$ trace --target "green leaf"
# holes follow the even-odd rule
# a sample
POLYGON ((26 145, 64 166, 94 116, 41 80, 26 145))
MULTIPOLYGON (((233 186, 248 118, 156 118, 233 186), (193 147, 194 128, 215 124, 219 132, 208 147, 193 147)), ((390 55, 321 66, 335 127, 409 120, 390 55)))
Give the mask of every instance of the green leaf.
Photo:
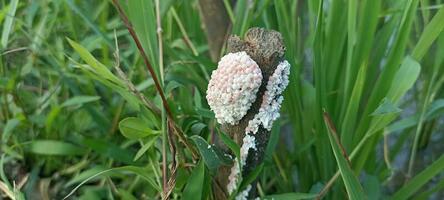
POLYGON ((194 88, 196 92, 194 94, 194 103, 196 108, 202 108, 202 98, 200 93, 198 89, 199 88, 194 88))
POLYGON ((107 67, 94 58, 94 56, 84 47, 68 38, 67 39, 69 43, 80 56, 97 74, 97 75, 101 76, 107 80, 111 81, 111 82, 120 86, 124 85, 122 81, 115 76, 109 71, 107 67))
POLYGON ((190 138, 193 140, 202 156, 205 163, 208 167, 210 170, 214 170, 218 168, 221 164, 227 165, 231 164, 231 160, 227 155, 220 153, 218 149, 213 145, 208 144, 202 137, 195 135, 190 138))
POLYGON ((79 105, 83 105, 83 104, 99 100, 101 98, 98 96, 76 96, 74 97, 69 99, 64 102, 61 106, 63 107, 79 105))
POLYGON ((444 155, 441 155, 439 159, 434 162, 425 169, 414 177, 408 182, 392 196, 391 200, 404 200, 408 199, 423 186, 429 181, 437 175, 444 170, 444 155))
POLYGON ((362 200, 367 198, 363 191, 362 187, 358 179, 351 168, 350 164, 345 151, 341 146, 340 141, 337 135, 336 130, 330 118, 326 112, 324 112, 324 121, 326 126, 329 133, 328 135, 333 152, 337 162, 337 164, 346 188, 348 196, 350 200, 362 200))
POLYGON ((341 128, 342 133, 340 137, 342 143, 346 149, 350 149, 353 137, 353 131, 356 125, 356 122, 358 117, 361 98, 363 92, 367 70, 367 66, 365 65, 359 69, 356 81, 351 94, 349 103, 348 103, 342 123, 341 128))
POLYGON ((159 192, 161 192, 161 189, 159 185, 157 185, 153 177, 154 177, 154 172, 148 167, 127 166, 126 166, 121 167, 113 168, 113 171, 122 173, 127 172, 131 172, 141 177, 150 184, 153 188, 159 192))
POLYGON ((165 90, 164 91, 166 95, 170 94, 173 90, 180 87, 184 87, 184 85, 176 81, 170 81, 166 86, 165 90))
POLYGON ((3 20, 10 10, 11 4, 10 4, 8 5, 7 5, 1 8, 0 11, 0 24, 2 24, 3 20))
MULTIPOLYGON (((415 114, 415 115, 404 118, 394 123, 393 123, 386 128, 388 132, 400 131, 401 130, 415 126, 419 121, 419 115, 420 113, 415 114)), ((429 107, 426 114, 426 121, 431 120, 441 116, 442 115, 442 111, 444 107, 444 99, 439 99, 432 102, 429 107)))
POLYGON ((192 173, 188 180, 184 190, 183 193, 182 199, 185 200, 200 200, 205 198, 202 196, 204 184, 205 174, 205 169, 204 164, 201 160, 199 164, 199 165, 193 169, 192 173))
POLYGON ((363 187, 366 193, 367 195, 368 193, 368 200, 377 200, 381 199, 381 193, 382 195, 381 189, 381 185, 379 181, 377 176, 372 175, 368 175, 365 177, 365 181, 363 187))
POLYGON ((149 136, 154 135, 156 135, 160 132, 150 129, 142 119, 134 117, 128 117, 119 122, 119 127, 120 131, 124 137, 131 139, 138 139, 149 136))
POLYGON ((73 185, 81 182, 96 174, 101 172, 107 169, 106 168, 106 167, 99 165, 86 170, 81 172, 75 176, 70 179, 65 185, 65 187, 69 187, 73 185))
POLYGON ((438 183, 434 183, 432 187, 432 188, 427 189, 426 191, 422 192, 414 197, 415 199, 416 200, 426 200, 430 199, 430 197, 440 191, 443 191, 444 189, 444 179, 441 179, 438 183))
POLYGON ((8 120, 6 124, 3 129, 2 138, 2 142, 7 142, 9 138, 12 133, 12 132, 15 128, 16 127, 20 124, 20 120, 16 118, 14 118, 9 120, 8 120))
POLYGON ((134 161, 138 160, 149 148, 150 150, 150 148, 156 141, 158 137, 156 136, 149 138, 147 142, 142 146, 136 154, 133 160, 134 161))
POLYGON ((152 0, 132 0, 128 2, 128 9, 127 14, 141 43, 142 46, 149 59, 150 63, 158 73, 159 72, 158 51, 157 34, 156 30, 157 30, 155 14, 154 9, 155 7, 152 0))
POLYGON ((118 188, 117 191, 118 194, 121 199, 130 200, 137 200, 137 198, 132 195, 131 192, 124 189, 118 188))
POLYGON ((208 118, 210 119, 214 119, 215 117, 214 113, 211 111, 207 109, 197 107, 195 108, 197 113, 198 114, 202 117, 208 118))
POLYGON ((387 94, 387 98, 389 98, 392 102, 397 103, 404 94, 413 86, 417 79, 420 73, 420 69, 421 69, 420 65, 416 60, 409 56, 406 56, 403 61, 400 68, 399 68, 394 77, 390 88, 387 94))
POLYGON ((78 176, 82 178, 76 178, 71 180, 68 185, 72 185, 74 183, 81 181, 72 191, 62 199, 66 199, 72 195, 82 186, 88 182, 96 178, 98 178, 103 176, 107 177, 110 176, 115 173, 127 173, 129 172, 137 175, 141 177, 145 180, 155 189, 159 192, 161 192, 161 188, 156 183, 153 178, 153 174, 151 172, 150 168, 145 168, 133 166, 122 166, 124 167, 110 168, 112 169, 101 170, 102 168, 95 167, 82 173, 78 176))
POLYGON ((265 197, 264 196, 264 200, 300 200, 309 199, 313 199, 317 197, 317 194, 303 193, 283 193, 285 194, 281 194, 269 195, 265 197))
MULTIPOLYGON (((79 4, 74 2, 73 0, 65 0, 65 1, 70 9, 82 19, 85 25, 86 25, 97 35, 101 37, 106 43, 110 48, 114 48, 114 44, 109 36, 104 32, 100 30, 102 28, 95 24, 93 20, 89 18, 87 13, 84 12, 87 10, 78 7, 79 4)), ((126 62, 125 59, 124 62, 126 62)))
POLYGON ((399 108, 392 102, 389 99, 385 98, 384 98, 381 103, 378 107, 371 115, 374 116, 390 114, 393 114, 401 112, 402 110, 399 108))
MULTIPOLYGON (((275 151, 276 147, 277 143, 278 144, 280 136, 280 126, 278 125, 274 125, 271 131, 269 140, 266 147, 264 159, 267 162, 272 162, 272 156, 275 151)), ((274 124, 278 124, 280 123, 276 123, 274 124)), ((236 145, 237 147, 237 144, 236 145)))
POLYGON ((440 110, 444 110, 444 99, 438 99, 434 101, 430 104, 430 105, 428 110, 426 114, 427 117, 435 117, 441 115, 440 110))
MULTIPOLYGON (((401 97, 403 97, 408 90, 411 89, 414 84, 419 76, 420 72, 420 66, 418 62, 411 58, 410 56, 405 57, 401 66, 396 73, 393 80, 389 91, 386 96, 386 97, 392 105, 388 104, 389 110, 390 111, 396 110, 393 105, 397 105, 401 97)), ((371 122, 370 128, 367 132, 367 134, 371 135, 375 133, 385 127, 389 124, 397 117, 397 113, 389 112, 382 115, 375 115, 371 122)), ((365 159, 362 157, 358 159, 365 159)))
POLYGON ((203 123, 199 122, 194 124, 191 126, 191 132, 194 134, 199 135, 202 131, 203 129, 207 127, 207 125, 203 123))
POLYGON ((7 48, 8 40, 9 40, 9 36, 12 30, 13 22, 15 18, 15 14, 17 9, 18 3, 20 1, 16 0, 11 0, 10 4, 9 5, 9 10, 6 16, 6 18, 5 22, 2 27, 3 27, 2 35, 1 40, 1 48, 2 50, 7 48))
POLYGON ((50 155, 81 155, 85 153, 85 149, 78 146, 74 145, 73 144, 60 141, 52 140, 35 140, 30 142, 26 148, 27 151, 35 154, 50 155))
POLYGON ((216 131, 218 132, 221 139, 224 143, 226 145, 227 145, 237 158, 240 158, 240 148, 238 144, 236 143, 228 136, 223 132, 220 130, 216 131))
POLYGON ((75 64, 75 66, 83 70, 83 72, 92 78, 98 81, 117 92, 124 98, 128 101, 129 105, 133 108, 138 109, 138 104, 141 104, 139 99, 131 93, 129 92, 125 83, 114 75, 107 67, 94 58, 90 52, 84 47, 68 38, 67 39, 69 43, 80 56, 87 64, 87 65, 80 64, 73 61, 75 64))
POLYGON ((239 0, 236 4, 234 14, 235 12, 235 18, 233 27, 232 32, 233 34, 241 36, 245 33, 251 20, 251 10, 253 10, 254 2, 252 1, 243 0, 239 0))
POLYGON ((420 38, 418 42, 413 50, 412 55, 415 59, 420 61, 433 43, 440 34, 444 29, 444 7, 441 7, 430 22, 427 25, 422 33, 420 38))

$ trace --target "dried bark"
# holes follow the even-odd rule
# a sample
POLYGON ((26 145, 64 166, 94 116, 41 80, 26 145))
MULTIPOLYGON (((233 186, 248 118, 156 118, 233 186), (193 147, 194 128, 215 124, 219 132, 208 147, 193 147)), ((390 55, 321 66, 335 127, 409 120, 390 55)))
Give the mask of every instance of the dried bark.
MULTIPOLYGON (((282 37, 279 32, 272 30, 268 30, 261 28, 252 28, 247 31, 243 40, 237 36, 232 36, 228 39, 227 46, 228 52, 233 52, 245 51, 259 66, 262 72, 263 79, 255 101, 245 116, 240 120, 238 124, 233 126, 228 124, 222 125, 222 129, 240 146, 242 146, 243 141, 242 141, 245 136, 245 129, 248 125, 248 123, 258 112, 262 102, 262 98, 266 90, 266 86, 269 78, 273 73, 278 65, 283 59, 285 49, 282 37)), ((249 151, 246 163, 242 170, 243 177, 247 177, 256 167, 262 163, 270 134, 271 133, 260 125, 258 132, 254 135, 256 142, 257 151, 250 149, 249 151)), ((214 191, 216 199, 225 199, 229 196, 226 187, 229 181, 228 177, 230 174, 232 166, 221 166, 218 170, 216 177, 216 181, 220 187, 214 187, 214 191)), ((250 190, 249 197, 251 198, 256 195, 256 184, 252 184, 252 189, 250 190)), ((229 152, 228 148, 220 141, 217 141, 216 145, 227 152, 229 152)))

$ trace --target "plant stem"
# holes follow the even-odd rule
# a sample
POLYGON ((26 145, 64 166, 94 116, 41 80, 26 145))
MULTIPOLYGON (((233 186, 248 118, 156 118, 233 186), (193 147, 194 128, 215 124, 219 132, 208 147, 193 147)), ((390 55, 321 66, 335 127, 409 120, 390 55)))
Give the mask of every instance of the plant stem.
MULTIPOLYGON (((162 195, 162 199, 168 199, 168 178, 167 155, 167 147, 168 139, 166 126, 165 113, 165 109, 163 108, 161 113, 161 117, 162 143, 162 187, 163 191, 162 195)), ((163 54, 162 31, 159 4, 159 0, 155 0, 156 21, 157 27, 156 34, 157 32, 159 57, 160 79, 161 85, 163 88, 164 84, 164 75, 163 54)), ((174 156, 176 155, 171 155, 174 156)))
POLYGON ((413 171, 414 163, 418 146, 421 130, 422 132, 423 124, 425 117, 426 111, 429 104, 433 99, 432 95, 431 97, 431 92, 433 88, 439 69, 438 67, 434 67, 434 69, 432 77, 427 88, 427 89, 423 104, 420 111, 420 115, 417 127, 416 127, 414 139, 410 155, 408 168, 407 177, 407 181, 411 178, 413 171))
POLYGON ((137 47, 148 70, 153 79, 156 89, 158 92, 161 98, 163 105, 163 106, 167 113, 172 119, 172 115, 173 116, 169 107, 167 103, 167 101, 160 83, 159 80, 156 75, 152 66, 149 61, 145 51, 142 46, 140 41, 127 16, 125 14, 118 0, 113 0, 113 2, 121 18, 128 30, 137 47))

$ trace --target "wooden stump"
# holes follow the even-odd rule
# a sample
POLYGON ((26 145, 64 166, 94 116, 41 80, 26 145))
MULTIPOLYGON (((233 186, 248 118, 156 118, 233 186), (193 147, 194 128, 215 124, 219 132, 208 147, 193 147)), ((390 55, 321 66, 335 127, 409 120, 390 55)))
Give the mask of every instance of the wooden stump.
MULTIPOLYGON (((262 102, 262 98, 266 90, 266 86, 269 78, 273 73, 278 65, 283 59, 285 49, 282 37, 279 32, 272 30, 268 30, 261 28, 252 28, 247 31, 243 40, 237 36, 232 36, 228 39, 227 46, 228 52, 232 53, 237 52, 244 51, 257 63, 261 70, 263 78, 262 83, 257 94, 257 98, 245 116, 241 119, 237 125, 232 125, 226 124, 222 126, 223 131, 229 135, 239 146, 242 146, 243 140, 245 136, 245 129, 248 125, 248 123, 258 112, 262 102)), ((248 155, 245 165, 242 170, 243 177, 247 177, 254 169, 262 163, 270 134, 264 127, 260 126, 256 134, 251 135, 255 137, 257 150, 250 149, 248 155)), ((226 187, 229 181, 228 178, 230 174, 232 166, 221 166, 217 172, 213 189, 216 199, 221 200, 229 197, 226 187)), ((248 197, 253 199, 256 195, 256 184, 253 183, 248 197)), ((215 145, 227 152, 230 150, 218 139, 215 145)))

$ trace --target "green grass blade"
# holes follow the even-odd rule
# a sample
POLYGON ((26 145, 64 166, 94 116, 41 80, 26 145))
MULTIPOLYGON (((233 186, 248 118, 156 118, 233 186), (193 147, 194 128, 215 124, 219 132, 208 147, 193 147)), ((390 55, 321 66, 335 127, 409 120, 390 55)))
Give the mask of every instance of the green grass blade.
MULTIPOLYGON (((368 144, 368 139, 372 136, 377 133, 389 124, 398 116, 399 112, 396 107, 400 99, 414 84, 419 76, 420 70, 420 65, 414 60, 410 57, 406 57, 403 62, 400 68, 396 73, 393 81, 391 84, 389 92, 380 105, 376 110, 381 109, 382 106, 390 107, 390 109, 385 109, 389 112, 382 112, 380 114, 373 116, 370 126, 363 138, 359 142, 354 151, 358 152, 363 146, 364 142, 368 144)), ((368 158, 362 155, 357 158, 357 163, 363 165, 368 158)), ((371 146, 367 145, 369 146, 364 146, 364 152, 368 153, 371 146)))
POLYGON ((98 74, 102 76, 106 79, 115 83, 118 85, 123 86, 123 85, 122 81, 112 74, 108 69, 108 68, 101 63, 84 47, 68 38, 67 39, 69 43, 73 48, 87 64, 93 68, 98 74))
POLYGON ((82 180, 74 189, 72 189, 70 193, 63 198, 63 199, 67 199, 68 198, 72 195, 82 186, 88 182, 96 178, 102 177, 103 176, 107 177, 112 175, 114 173, 127 173, 129 172, 137 175, 141 177, 145 180, 154 188, 158 191, 161 191, 160 187, 157 185, 151 175, 150 170, 145 168, 133 166, 121 166, 123 167, 119 167, 103 170, 102 169, 104 168, 99 167, 93 168, 84 172, 83 172, 69 182, 67 183, 69 184, 73 184, 82 180))
MULTIPOLYGON (((353 140, 356 145, 366 132, 371 121, 370 113, 374 111, 380 102, 389 92, 390 86, 398 69, 404 55, 405 50, 407 46, 408 39, 409 34, 405 33, 410 33, 414 18, 416 9, 418 4, 418 0, 408 0, 407 4, 403 5, 404 7, 403 13, 395 38, 393 45, 391 47, 387 60, 387 62, 374 86, 364 113, 363 119, 361 120, 360 125, 357 132, 357 138, 353 140)), ((363 157, 367 157, 367 155, 363 155, 363 157)), ((359 165, 358 168, 362 168, 359 165)))
POLYGON ((414 59, 412 57, 408 56, 406 57, 405 57, 403 62, 401 66, 396 73, 394 77, 390 88, 387 94, 387 98, 388 98, 393 102, 399 102, 399 101, 405 94, 409 89, 411 89, 414 84, 419 76, 421 68, 420 64, 414 59))
POLYGON ((87 16, 82 9, 77 6, 76 3, 73 2, 73 0, 65 0, 65 1, 70 9, 75 13, 80 16, 88 26, 89 27, 98 35, 103 38, 106 43, 111 47, 113 47, 113 44, 111 38, 107 36, 104 32, 102 32, 97 24, 96 24, 89 18, 87 16))
POLYGON ((354 200, 363 200, 367 198, 363 191, 363 189, 358 179, 351 168, 350 163, 347 156, 345 150, 341 146, 339 139, 336 132, 336 128, 334 127, 333 123, 330 118, 326 112, 324 112, 324 121, 326 126, 329 133, 328 135, 329 137, 331 146, 337 162, 338 167, 345 185, 349 199, 354 200))
POLYGON ((10 33, 11 33, 14 19, 18 4, 19 1, 17 0, 12 0, 10 3, 9 12, 7 13, 5 21, 3 25, 3 28, 1 40, 1 48, 6 50, 8 42, 10 33))
MULTIPOLYGON (((385 98, 387 98, 389 102, 395 106, 397 106, 401 98, 405 95, 408 90, 412 88, 419 76, 421 68, 418 62, 409 56, 406 56, 403 61, 400 68, 395 73, 385 98)), ((363 140, 366 140, 391 123, 398 116, 399 112, 389 112, 385 114, 373 116, 369 115, 371 118, 370 124, 367 130, 365 130, 364 138, 360 138, 358 143, 362 143, 363 140)), ((364 146, 360 156, 357 159, 356 168, 358 172, 361 169, 365 163, 372 147, 374 145, 374 141, 366 141, 366 146, 364 146)), ((384 99, 383 98, 379 104, 384 103, 384 99)), ((376 109, 370 112, 373 112, 379 108, 374 108, 376 109)))
POLYGON ((68 143, 60 141, 50 140, 35 140, 31 142, 30 141, 29 146, 26 147, 27 151, 28 151, 32 153, 44 155, 65 155, 63 156, 70 155, 81 155, 85 153, 85 149, 75 145, 68 143))
POLYGON ((434 177, 444 170, 444 155, 441 155, 439 159, 434 162, 408 182, 392 196, 391 200, 403 200, 408 199, 425 184, 429 181, 434 177))
POLYGON ((92 96, 78 95, 80 96, 75 96, 65 101, 61 106, 61 107, 76 106, 83 105, 83 104, 96 101, 100 99, 100 96, 92 96))
POLYGON ((235 21, 234 21, 232 33, 236 35, 243 36, 246 31, 249 25, 251 19, 251 15, 253 8, 253 6, 254 2, 246 0, 238 0, 236 4, 235 11, 235 21))
POLYGON ((348 3, 347 27, 347 51, 346 64, 344 90, 344 94, 343 94, 345 98, 343 102, 347 102, 347 101, 349 94, 350 87, 352 86, 352 76, 355 76, 352 72, 352 66, 354 50, 357 36, 356 29, 357 5, 357 1, 355 0, 349 0, 348 3))
POLYGON ((187 184, 184 189, 182 199, 187 200, 199 200, 204 199, 202 196, 204 185, 205 173, 205 169, 204 162, 200 161, 199 165, 193 169, 192 173, 188 180, 187 184))
MULTIPOLYGON (((313 48, 313 56, 314 54, 313 66, 314 82, 316 94, 316 103, 315 110, 316 116, 315 123, 316 131, 318 136, 317 141, 317 154, 329 157, 331 152, 328 148, 328 140, 325 136, 325 127, 322 121, 322 108, 326 107, 325 76, 325 72, 323 72, 323 49, 324 45, 323 38, 324 23, 323 18, 324 18, 324 14, 323 7, 325 1, 321 0, 318 9, 313 48)), ((331 167, 333 163, 330 159, 323 159, 319 155, 318 161, 321 166, 321 176, 329 176, 332 171, 331 167)))
POLYGON ((136 161, 148 151, 154 144, 157 141, 158 137, 159 136, 153 136, 155 137, 150 137, 146 143, 142 145, 142 146, 139 150, 134 157, 133 161, 136 161))
POLYGON ((363 90, 365 82, 366 75, 367 69, 366 71, 367 66, 364 66, 359 70, 356 82, 352 91, 352 92, 349 103, 346 110, 345 116, 343 122, 341 126, 341 141, 345 148, 345 149, 349 150, 351 148, 354 129, 356 125, 355 125, 357 120, 361 97, 363 90))
POLYGON ((427 25, 422 33, 420 38, 412 53, 412 57, 419 61, 423 58, 425 54, 435 40, 440 34, 444 29, 444 7, 441 7, 439 10, 432 19, 428 25, 427 23, 427 25))
POLYGON ((440 191, 443 191, 444 189, 444 179, 442 179, 432 187, 432 188, 417 195, 415 197, 416 200, 425 200, 429 199, 432 195, 440 191))
POLYGON ((128 9, 127 14, 134 28, 134 29, 142 44, 142 46, 146 53, 149 59, 151 64, 159 76, 159 56, 157 38, 157 28, 155 15, 154 10, 154 5, 152 0, 132 0, 128 2, 128 9))
POLYGON ((279 194, 271 195, 264 197, 264 200, 271 200, 275 199, 284 200, 297 200, 312 199, 316 198, 317 194, 303 193, 285 193, 283 194, 279 194))
POLYGON ((234 142, 230 137, 223 132, 219 130, 217 131, 219 134, 220 138, 227 147, 234 153, 237 158, 240 158, 240 149, 239 145, 234 142))

